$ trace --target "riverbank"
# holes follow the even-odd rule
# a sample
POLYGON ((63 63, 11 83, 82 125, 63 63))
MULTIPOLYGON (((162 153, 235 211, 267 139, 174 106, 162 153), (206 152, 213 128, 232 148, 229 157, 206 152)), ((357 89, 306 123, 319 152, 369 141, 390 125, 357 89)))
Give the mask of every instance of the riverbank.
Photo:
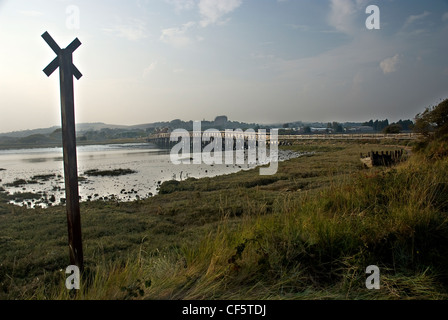
MULTIPOLYGON (((167 182, 161 185, 161 194, 151 198, 127 203, 116 201, 82 203, 81 208, 86 272, 77 299, 413 299, 446 299, 446 260, 447 254, 446 203, 443 197, 443 180, 448 173, 448 163, 444 160, 429 164, 415 156, 397 167, 364 169, 358 155, 374 150, 393 150, 398 147, 333 141, 320 143, 305 142, 290 147, 295 151, 316 153, 279 163, 278 174, 262 178, 256 169, 212 178, 190 179, 175 184, 167 182), (381 271, 381 290, 367 290, 365 268, 369 265, 377 265, 381 271)), ((68 264, 65 207, 32 210, 1 204, 0 209, 0 298, 69 299, 70 295, 64 287, 65 269, 68 264)))

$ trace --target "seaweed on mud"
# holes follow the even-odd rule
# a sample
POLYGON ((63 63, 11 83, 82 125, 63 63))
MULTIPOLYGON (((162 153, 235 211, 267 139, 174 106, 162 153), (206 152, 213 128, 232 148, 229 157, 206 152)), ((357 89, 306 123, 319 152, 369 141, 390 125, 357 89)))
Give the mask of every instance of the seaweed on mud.
POLYGON ((121 169, 109 170, 105 170, 91 169, 93 170, 88 170, 84 172, 85 175, 92 176, 118 176, 136 173, 136 171, 129 169, 121 169))

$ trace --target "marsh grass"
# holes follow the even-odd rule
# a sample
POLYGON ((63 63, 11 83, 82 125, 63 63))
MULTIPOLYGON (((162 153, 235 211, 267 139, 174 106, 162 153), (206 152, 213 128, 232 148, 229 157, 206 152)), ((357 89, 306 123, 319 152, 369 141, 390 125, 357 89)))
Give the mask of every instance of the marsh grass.
POLYGON ((84 174, 90 176, 118 176, 131 174, 136 173, 136 171, 129 169, 125 169, 119 168, 121 169, 108 170, 104 170, 94 169, 85 171, 84 174))
MULTIPOLYGON (((48 299, 446 299, 448 280, 446 268, 448 255, 447 190, 448 163, 446 159, 432 160, 416 155, 395 167, 363 169, 358 155, 378 148, 383 151, 398 149, 394 146, 335 142, 314 143, 316 154, 280 163, 277 175, 266 178, 260 177, 256 169, 214 178, 190 179, 177 183, 162 184, 161 189, 170 191, 148 199, 125 204, 116 201, 83 203, 81 208, 86 267, 81 290, 74 295, 64 285, 67 261, 65 212, 63 207, 30 210, 4 205, 0 206, 1 298, 48 299), (379 265, 381 272, 381 289, 372 291, 365 288, 367 265, 379 265)), ((296 151, 310 151, 314 145, 308 142, 289 147, 296 151)))

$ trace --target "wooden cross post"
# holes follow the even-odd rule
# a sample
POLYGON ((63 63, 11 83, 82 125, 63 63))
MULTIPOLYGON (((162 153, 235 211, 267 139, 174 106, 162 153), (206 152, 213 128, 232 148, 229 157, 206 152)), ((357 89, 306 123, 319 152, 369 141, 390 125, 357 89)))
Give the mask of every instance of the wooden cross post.
POLYGON ((66 204, 68 229, 69 247, 70 263, 79 267, 82 272, 83 269, 83 256, 81 230, 81 222, 79 200, 77 164, 76 143, 74 105, 73 75, 79 80, 83 76, 73 64, 72 54, 82 43, 76 38, 66 49, 61 49, 47 31, 41 36, 58 56, 42 71, 49 77, 59 66, 60 76, 61 114, 62 122, 63 155, 64 165, 66 204))

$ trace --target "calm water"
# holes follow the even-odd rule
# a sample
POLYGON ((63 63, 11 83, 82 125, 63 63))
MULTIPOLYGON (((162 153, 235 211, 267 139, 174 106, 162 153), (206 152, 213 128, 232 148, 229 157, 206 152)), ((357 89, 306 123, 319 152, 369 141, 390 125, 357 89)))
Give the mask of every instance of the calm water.
MULTIPOLYGON (((79 182, 79 190, 81 201, 94 200, 114 197, 122 201, 129 201, 146 198, 156 194, 158 183, 168 180, 183 180, 189 177, 199 178, 227 174, 247 169, 249 165, 217 165, 211 166, 203 164, 199 165, 175 165, 171 163, 168 151, 159 149, 152 144, 145 143, 127 144, 78 146, 78 175, 87 179, 79 182), (133 169, 137 173, 114 177, 98 177, 88 176, 83 173, 90 169, 106 170, 121 169, 133 169)), ((0 185, 10 194, 27 192, 34 193, 40 193, 43 199, 12 201, 10 202, 31 207, 40 206, 45 207, 47 203, 58 204, 65 195, 63 171, 62 148, 40 148, 38 149, 8 150, 0 150, 0 169, 5 169, 0 171, 0 185), (27 184, 16 187, 9 187, 4 185, 19 179, 29 180, 37 175, 53 175, 49 180, 37 179, 38 183, 27 184)), ((280 153, 281 157, 286 158, 294 157, 300 155, 291 153, 285 154, 280 153)))

